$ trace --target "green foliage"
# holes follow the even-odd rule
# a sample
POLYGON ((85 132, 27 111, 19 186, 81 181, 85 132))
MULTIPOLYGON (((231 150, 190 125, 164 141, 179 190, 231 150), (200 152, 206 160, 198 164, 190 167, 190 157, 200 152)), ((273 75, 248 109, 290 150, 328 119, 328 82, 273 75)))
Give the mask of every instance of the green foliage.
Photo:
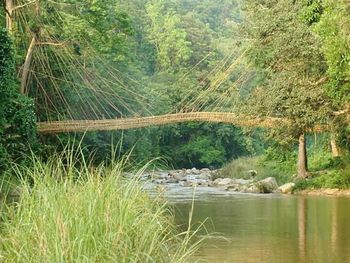
POLYGON ((181 17, 172 10, 166 10, 165 3, 163 0, 152 0, 146 6, 147 14, 151 22, 151 26, 149 29, 148 36, 151 42, 156 46, 159 66, 161 70, 179 70, 189 59, 191 54, 190 43, 186 39, 187 35, 186 31, 182 28, 181 21, 181 17))
MULTIPOLYGON (((239 10, 237 1, 225 0, 214 3, 210 1, 193 1, 181 0, 163 1, 159 0, 149 1, 140 0, 116 1, 111 0, 109 5, 101 6, 102 1, 83 1, 82 6, 72 1, 82 12, 78 13, 58 5, 54 6, 63 14, 64 30, 60 40, 69 39, 69 43, 79 43, 78 39, 86 39, 87 47, 90 42, 102 47, 107 46, 100 35, 109 34, 108 28, 112 20, 117 20, 121 13, 128 15, 127 22, 120 30, 125 41, 114 47, 116 53, 126 51, 129 59, 127 65, 121 61, 105 62, 112 67, 120 69, 123 74, 135 80, 126 84, 134 85, 137 80, 140 84, 135 92, 146 97, 153 110, 153 115, 168 113, 181 107, 179 102, 189 94, 194 98, 216 80, 217 76, 209 76, 208 72, 216 68, 223 58, 237 52, 232 46, 235 36, 231 33, 234 27, 230 21, 239 22, 239 10), (105 23, 103 19, 104 14, 115 15, 114 8, 118 10, 117 17, 109 17, 105 23), (203 62, 198 64, 204 58, 203 62)), ((89 133, 84 136, 83 144, 86 150, 86 155, 94 154, 97 162, 103 161, 110 153, 111 140, 115 144, 121 142, 121 152, 125 153, 132 149, 131 158, 135 163, 161 156, 166 158, 174 167, 218 167, 229 160, 254 149, 243 139, 241 130, 227 125, 184 124, 164 127, 118 132, 105 132, 89 133)), ((68 83, 62 83, 60 89, 71 102, 73 118, 93 118, 102 103, 94 91, 82 90, 78 96, 68 83), (93 108, 87 101, 92 102, 93 108)), ((118 112, 107 104, 102 106, 108 109, 107 115, 112 117, 127 116, 133 111, 140 112, 144 109, 134 104, 123 105, 113 101, 122 111, 118 112)), ((83 58, 87 68, 96 74, 106 74, 103 69, 98 68, 88 52, 84 56, 85 45, 79 45, 77 51, 79 59, 83 58)), ((210 102, 215 102, 240 75, 232 75, 227 84, 223 84, 220 90, 210 95, 210 102)), ((65 76, 71 68, 63 66, 58 63, 52 63, 51 69, 57 74, 65 76)), ((46 120, 47 109, 44 96, 38 104, 39 119, 46 120)), ((115 87, 112 92, 128 100, 134 99, 123 88, 115 87)), ((60 101, 60 96, 50 82, 46 84, 45 91, 54 95, 55 101, 60 101)), ((45 51, 53 61, 60 48, 45 51)), ((43 142, 53 145, 62 143, 52 138, 46 138, 43 142)), ((106 49, 106 54, 97 48, 98 52, 104 60, 111 51, 106 49)), ((66 135, 59 135, 63 145, 70 138, 66 135)), ((98 80, 94 80, 93 86, 105 85, 98 80)), ((51 32, 58 32, 59 26, 54 26, 51 32)), ((60 102, 58 109, 64 109, 66 105, 60 102)), ((49 19, 44 24, 51 28, 49 19)), ((63 118, 54 114, 53 118, 63 118)), ((108 118, 102 114, 99 118, 108 118)), ((34 84, 33 91, 38 88, 34 84)), ((228 105, 222 105, 226 109, 228 105)))
POLYGON ((231 159, 248 153, 245 142, 242 138, 242 134, 240 129, 229 125, 201 123, 189 123, 174 126, 170 126, 161 130, 160 150, 161 156, 169 156, 169 160, 173 162, 175 167, 181 168, 182 167, 187 168, 198 167, 196 168, 210 167, 214 167, 218 168, 231 159))
POLYGON ((315 32, 322 38, 322 51, 326 59, 327 65, 328 67, 327 72, 330 79, 327 86, 330 94, 336 101, 338 103, 347 103, 350 99, 349 93, 350 88, 349 84, 350 68, 349 64, 350 58, 350 44, 347 36, 350 31, 350 24, 347 18, 349 15, 348 1, 340 0, 325 0, 323 4, 324 11, 319 22, 315 26, 315 32))
MULTIPOLYGON (((92 48, 96 51, 106 56, 107 58, 120 63, 123 63, 127 61, 129 57, 130 49, 127 42, 128 38, 134 33, 131 26, 132 23, 128 14, 119 10, 118 2, 114 0, 102 1, 85 0, 83 1, 74 1, 75 9, 70 2, 69 10, 63 7, 59 11, 63 18, 63 35, 60 37, 63 37, 65 41, 75 41, 79 39, 84 39, 84 42, 88 43, 88 47, 82 46, 79 47, 79 53, 84 53, 84 48, 92 48)), ((49 14, 48 12, 48 19, 50 19, 49 14)))
POLYGON ((263 115, 285 117, 293 121, 292 130, 283 130, 298 136, 302 130, 312 127, 315 123, 324 121, 330 113, 330 102, 321 86, 316 84, 325 74, 325 64, 320 49, 320 43, 312 32, 311 28, 302 22, 296 14, 300 14, 303 7, 299 1, 270 1, 263 4, 256 0, 247 1, 246 10, 247 17, 244 26, 246 33, 255 40, 252 44, 249 56, 251 61, 265 74, 265 78, 256 89, 252 91, 250 100, 255 102, 249 104, 249 112, 259 112, 263 115))
POLYGON ((18 89, 18 84, 15 79, 14 56, 13 57, 12 43, 9 38, 5 29, 0 29, 0 137, 0 168, 3 169, 9 161, 16 160, 30 153, 29 145, 34 146, 36 142, 34 105, 32 100, 19 94, 18 89))
POLYGON ((252 179, 248 172, 248 171, 253 170, 257 172, 257 175, 254 179, 259 181, 268 177, 274 177, 279 185, 290 182, 295 169, 288 163, 279 162, 274 160, 266 160, 263 155, 258 157, 241 157, 231 161, 224 166, 220 172, 218 176, 228 178, 235 178, 252 179))
POLYGON ((309 179, 304 179, 300 181, 297 182, 294 189, 295 191, 309 189, 321 189, 328 188, 349 189, 350 187, 350 174, 348 170, 349 168, 346 170, 333 171, 331 172, 325 173, 321 175, 313 177, 309 179))
POLYGON ((302 20, 306 22, 308 25, 312 25, 314 23, 319 22, 321 16, 323 11, 322 0, 304 0, 304 7, 301 11, 301 16, 302 20))

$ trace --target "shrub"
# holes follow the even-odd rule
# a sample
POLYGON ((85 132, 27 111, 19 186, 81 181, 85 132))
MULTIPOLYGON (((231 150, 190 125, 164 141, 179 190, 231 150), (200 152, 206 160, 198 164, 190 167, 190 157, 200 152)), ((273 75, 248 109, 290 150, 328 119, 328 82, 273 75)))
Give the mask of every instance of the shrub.
POLYGON ((350 173, 347 168, 346 170, 334 171, 326 173, 324 173, 321 175, 308 179, 304 179, 297 182, 296 181, 295 190, 313 189, 332 188, 336 188, 345 189, 350 188, 350 173))

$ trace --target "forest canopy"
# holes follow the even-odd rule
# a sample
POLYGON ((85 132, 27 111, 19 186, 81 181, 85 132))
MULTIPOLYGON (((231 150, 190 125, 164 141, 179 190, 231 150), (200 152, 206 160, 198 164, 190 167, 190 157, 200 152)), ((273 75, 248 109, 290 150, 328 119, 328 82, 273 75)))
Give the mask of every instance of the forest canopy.
MULTIPOLYGON (((6 113, 1 120, 2 132, 13 126, 10 121, 27 124, 11 130, 11 134, 22 133, 12 145, 27 145, 35 133, 34 120, 43 121, 77 119, 84 120, 156 115, 178 112, 207 111, 231 112, 259 117, 276 117, 289 119, 294 124, 287 128, 275 129, 269 131, 244 129, 230 125, 203 123, 190 123, 122 132, 99 132, 84 134, 84 143, 89 151, 96 151, 96 160, 102 160, 111 155, 111 143, 121 143, 120 151, 124 153, 133 148, 133 157, 138 161, 160 156, 167 157, 172 165, 177 167, 208 166, 218 167, 238 156, 260 154, 266 145, 292 150, 296 147, 297 142, 316 125, 327 123, 330 127, 337 144, 346 150, 348 143, 348 126, 343 115, 333 113, 345 111, 349 102, 349 65, 348 20, 349 3, 344 0, 301 0, 297 1, 279 0, 260 1, 256 0, 134 0, 82 1, 66 0, 58 2, 44 1, 5 0, 1 15, 2 40, 12 51, 5 51, 2 60, 4 67, 2 92, 16 93, 15 98, 1 103, 4 108, 16 101, 18 112, 6 113)), ((44 152, 69 140, 72 135, 65 134, 56 136, 40 136, 40 151, 44 152)))

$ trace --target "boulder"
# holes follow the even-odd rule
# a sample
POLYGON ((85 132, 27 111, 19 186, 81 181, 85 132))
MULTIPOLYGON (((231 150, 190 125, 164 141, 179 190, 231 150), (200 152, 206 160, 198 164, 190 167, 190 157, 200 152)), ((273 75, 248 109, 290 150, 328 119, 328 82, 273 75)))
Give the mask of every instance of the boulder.
POLYGON ((279 191, 284 194, 288 194, 292 193, 292 191, 295 185, 295 183, 287 183, 283 185, 278 188, 279 191))
POLYGON ((245 191, 247 193, 260 193, 260 190, 257 185, 253 184, 253 185, 248 186, 245 191))
POLYGON ((200 170, 196 169, 197 168, 193 168, 191 169, 192 173, 192 174, 199 175, 201 173, 200 170))
POLYGON ((227 186, 228 187, 224 190, 236 192, 240 192, 242 189, 240 185, 236 184, 234 184, 227 186))
POLYGON ((191 175, 192 173, 192 169, 187 169, 185 172, 186 174, 191 175))
POLYGON ((234 180, 230 178, 226 178, 222 179, 223 178, 219 178, 214 181, 214 185, 221 186, 227 186, 233 184, 234 184, 234 180))
POLYGON ((278 186, 278 185, 275 178, 271 177, 269 177, 265 179, 258 182, 256 185, 258 188, 260 193, 271 193, 277 190, 278 186))

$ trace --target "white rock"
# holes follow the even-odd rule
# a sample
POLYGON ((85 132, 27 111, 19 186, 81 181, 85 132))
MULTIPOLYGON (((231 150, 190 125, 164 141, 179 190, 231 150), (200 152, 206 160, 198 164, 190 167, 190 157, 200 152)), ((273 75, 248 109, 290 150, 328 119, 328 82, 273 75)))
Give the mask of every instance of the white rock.
MULTIPOLYGON (((225 186, 227 185, 234 184, 234 180, 230 178, 226 178, 219 180, 216 184, 219 186, 225 186)), ((218 180, 217 178, 214 183, 218 180)))
POLYGON ((287 183, 283 185, 278 188, 279 191, 284 194, 290 194, 292 191, 295 185, 295 183, 287 183))
POLYGON ((257 187, 259 188, 261 193, 271 193, 278 189, 278 185, 275 178, 271 177, 269 177, 265 179, 260 181, 257 183, 257 187))

